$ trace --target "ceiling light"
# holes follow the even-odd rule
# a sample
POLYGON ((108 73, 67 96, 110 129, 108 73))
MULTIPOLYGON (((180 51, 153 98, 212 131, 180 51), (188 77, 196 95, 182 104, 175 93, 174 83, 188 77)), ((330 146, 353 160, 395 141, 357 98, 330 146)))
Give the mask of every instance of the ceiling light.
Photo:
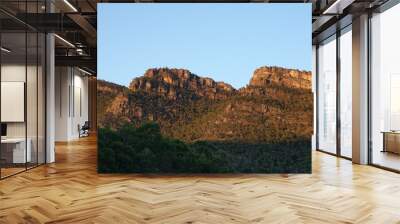
POLYGON ((86 74, 91 76, 92 74, 89 72, 78 67, 78 70, 86 74))
POLYGON ((356 0, 337 0, 325 10, 324 11, 322 14, 324 15, 333 14, 342 14, 344 9, 346 8, 354 2, 356 0))
POLYGON ((333 4, 328 7, 322 14, 329 14, 333 12, 331 11, 337 11, 337 8, 340 0, 336 0, 333 4))
POLYGON ((76 51, 78 54, 79 55, 83 55, 84 54, 83 49, 79 48, 77 48, 76 51))
POLYGON ((74 12, 78 12, 78 10, 67 0, 63 0, 65 4, 67 4, 74 12))
POLYGON ((4 47, 1 47, 1 49, 0 47, 1 51, 3 51, 7 53, 10 53, 12 51, 4 47))
POLYGON ((60 36, 56 34, 53 35, 58 38, 58 39, 62 41, 66 44, 73 48, 75 48, 75 45, 65 39, 60 36))

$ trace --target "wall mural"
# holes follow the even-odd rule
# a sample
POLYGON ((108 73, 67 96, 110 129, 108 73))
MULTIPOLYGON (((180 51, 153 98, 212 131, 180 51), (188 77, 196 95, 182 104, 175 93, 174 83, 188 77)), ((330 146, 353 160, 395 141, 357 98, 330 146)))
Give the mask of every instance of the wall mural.
POLYGON ((99 4, 99 46, 105 46, 99 48, 98 113, 98 172, 103 173, 311 173, 311 137, 313 130, 313 98, 311 90, 311 7, 307 4, 288 5, 284 4, 99 4), (111 15, 118 21, 109 20, 111 15), (288 11, 293 14, 287 18, 288 11), (124 27, 116 27, 117 23, 124 27))

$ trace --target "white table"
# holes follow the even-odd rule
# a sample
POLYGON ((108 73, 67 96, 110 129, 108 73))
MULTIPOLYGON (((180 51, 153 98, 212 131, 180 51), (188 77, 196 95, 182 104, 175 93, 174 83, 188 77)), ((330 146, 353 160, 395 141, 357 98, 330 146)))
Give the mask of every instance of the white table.
POLYGON ((6 139, 1 139, 1 144, 4 145, 14 145, 13 150, 13 158, 12 162, 15 163, 22 163, 31 162, 31 147, 32 143, 30 137, 29 139, 28 137, 25 143, 25 138, 4 138, 6 139), (26 152, 25 150, 25 145, 27 141, 27 143, 26 152))

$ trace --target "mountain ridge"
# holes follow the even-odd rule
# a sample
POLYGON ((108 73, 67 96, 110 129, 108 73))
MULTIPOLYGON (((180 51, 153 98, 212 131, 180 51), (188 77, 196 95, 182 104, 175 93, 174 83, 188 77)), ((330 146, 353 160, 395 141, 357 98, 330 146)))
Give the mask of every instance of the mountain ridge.
POLYGON ((237 91, 231 85, 223 82, 217 82, 210 78, 198 76, 186 69, 166 68, 153 68, 147 70, 143 75, 132 80, 128 88, 134 92, 143 91, 153 93, 157 93, 171 99, 183 98, 184 96, 181 90, 188 91, 192 93, 191 97, 206 97, 212 99, 224 98, 231 93, 237 91))
POLYGON ((255 70, 247 86, 237 89, 226 83, 214 81, 213 79, 196 75, 185 69, 158 68, 148 69, 143 75, 132 80, 128 87, 118 85, 103 81, 98 81, 99 91, 99 127, 109 126, 115 128, 127 122, 139 125, 151 121, 159 123, 163 133, 169 137, 177 138, 187 141, 210 140, 224 140, 257 141, 261 142, 295 138, 306 138, 311 136, 312 130, 312 109, 311 76, 310 72, 273 66, 264 66, 255 70))

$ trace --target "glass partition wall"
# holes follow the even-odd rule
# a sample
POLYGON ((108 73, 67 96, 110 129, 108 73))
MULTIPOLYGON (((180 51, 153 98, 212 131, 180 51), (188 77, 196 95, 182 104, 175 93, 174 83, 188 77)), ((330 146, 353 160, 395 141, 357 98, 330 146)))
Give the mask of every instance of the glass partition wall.
MULTIPOLYGON (((0 156, 0 177, 1 179, 37 166, 41 164, 45 163, 45 40, 45 35, 37 31, 25 24, 16 22, 11 30, 7 29, 6 24, 0 23, 0 45, 1 49, 0 64, 1 69, 0 78, 1 86, 0 109, 1 133, 0 156)), ((29 9, 22 1, 19 6, 26 9, 27 13, 30 10, 39 10, 38 6, 29 5, 29 9)), ((3 19, 8 15, 0 14, 3 19)))
POLYGON ((22 32, 20 33, 1 33, 1 40, 2 53, 1 60, 1 108, 1 146, 1 177, 8 176, 22 171, 26 169, 26 161, 30 162, 29 158, 30 156, 26 149, 29 145, 26 144, 26 112, 25 108, 26 80, 27 75, 26 68, 26 34, 22 32))
POLYGON ((336 126, 336 78, 337 78, 336 71, 336 36, 332 36, 320 44, 317 51, 318 57, 318 79, 318 100, 318 134, 318 145, 318 149, 331 153, 336 154, 336 135, 337 131, 336 126))
POLYGON ((317 53, 317 93, 317 110, 316 114, 317 118, 317 150, 340 156, 349 159, 352 157, 352 82, 352 38, 351 25, 350 25, 318 44, 317 53))
POLYGON ((370 151, 370 163, 382 167, 400 171, 400 65, 399 61, 400 43, 400 34, 398 24, 400 20, 400 3, 381 13, 374 14, 371 20, 371 59, 370 108, 370 139, 372 143, 370 151))
MULTIPOLYGON (((368 136, 368 144, 369 154, 368 163, 376 166, 394 171, 400 172, 400 65, 399 61, 400 43, 400 35, 398 23, 400 19, 400 4, 390 1, 375 9, 369 18, 368 35, 369 44, 368 49, 369 53, 368 66, 368 136)), ((326 152, 350 159, 352 154, 352 32, 351 24, 317 45, 316 68, 317 95, 316 99, 317 149, 326 152)))

